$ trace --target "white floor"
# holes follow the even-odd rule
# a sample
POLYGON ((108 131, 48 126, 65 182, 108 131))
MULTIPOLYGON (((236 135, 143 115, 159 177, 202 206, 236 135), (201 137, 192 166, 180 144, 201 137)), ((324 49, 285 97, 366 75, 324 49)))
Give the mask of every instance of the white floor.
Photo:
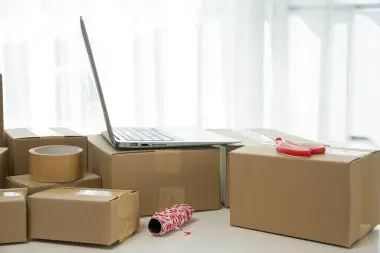
POLYGON ((77 253, 114 252, 126 253, 133 252, 161 253, 226 252, 240 252, 271 253, 275 252, 288 253, 302 252, 315 253, 313 252, 334 253, 346 252, 355 253, 369 253, 380 252, 380 228, 372 232, 356 244, 349 251, 344 248, 313 242, 244 229, 229 226, 229 211, 226 209, 217 211, 196 213, 192 222, 185 227, 185 231, 191 231, 192 235, 186 236, 181 232, 177 231, 166 236, 160 237, 151 236, 147 228, 149 218, 145 218, 141 220, 141 228, 139 232, 125 241, 121 244, 110 248, 101 248, 93 246, 67 243, 57 243, 34 241, 25 244, 21 244, 0 246, 0 253, 37 253, 50 252, 57 253, 64 252, 77 253))

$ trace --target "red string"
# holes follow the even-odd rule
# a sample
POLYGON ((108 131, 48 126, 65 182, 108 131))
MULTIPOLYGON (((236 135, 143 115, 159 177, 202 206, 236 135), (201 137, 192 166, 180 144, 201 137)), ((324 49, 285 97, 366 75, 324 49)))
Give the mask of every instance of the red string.
POLYGON ((162 212, 157 212, 153 215, 151 219, 155 219, 161 223, 161 231, 158 233, 152 233, 155 235, 162 235, 172 230, 176 229, 185 233, 185 235, 189 235, 192 233, 190 232, 186 232, 181 229, 182 226, 186 223, 192 218, 193 210, 189 205, 183 204, 177 204, 169 208, 166 209, 162 212))

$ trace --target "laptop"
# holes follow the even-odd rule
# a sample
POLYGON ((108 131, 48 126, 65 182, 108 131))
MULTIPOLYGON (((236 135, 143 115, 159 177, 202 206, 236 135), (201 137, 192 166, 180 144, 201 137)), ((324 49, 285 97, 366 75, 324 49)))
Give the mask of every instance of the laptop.
POLYGON ((205 146, 231 144, 239 141, 204 130, 193 128, 173 128, 139 127, 112 127, 109 117, 103 93, 90 44, 83 17, 80 17, 80 24, 83 37, 97 91, 100 101, 106 125, 107 131, 101 133, 115 148, 128 149, 144 149, 155 148, 178 147, 205 146))

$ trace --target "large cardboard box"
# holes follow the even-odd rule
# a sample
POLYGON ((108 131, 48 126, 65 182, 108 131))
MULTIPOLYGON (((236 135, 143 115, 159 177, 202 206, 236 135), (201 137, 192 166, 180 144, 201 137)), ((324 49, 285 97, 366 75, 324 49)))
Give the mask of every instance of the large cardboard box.
POLYGON ((3 95, 3 87, 2 76, 0 72, 0 145, 1 147, 5 146, 4 133, 4 116, 3 110, 4 112, 3 95))
POLYGON ((289 156, 277 153, 274 147, 270 145, 263 145, 259 146, 248 146, 237 149, 231 152, 229 161, 230 171, 230 225, 295 237, 348 247, 372 230, 379 222, 380 159, 380 152, 376 151, 336 148, 328 147, 325 155, 315 155, 309 158, 289 156))
POLYGON ((29 150, 34 147, 50 145, 67 145, 79 147, 83 149, 82 162, 83 170, 87 171, 87 137, 81 135, 67 128, 50 128, 36 129, 19 128, 15 129, 5 129, 6 143, 9 149, 10 165, 9 175, 19 175, 28 174, 29 164, 29 150))
POLYGON ((0 147, 0 189, 5 187, 5 179, 7 176, 8 175, 9 163, 8 148, 0 147))
POLYGON ((14 243, 23 242, 27 241, 27 214, 26 193, 26 189, 0 189, 0 244, 7 243, 14 243))
POLYGON ((116 150, 100 135, 88 136, 89 144, 89 169, 102 177, 102 184, 104 188, 123 189, 138 189, 140 193, 140 215, 144 216, 151 215, 155 212, 160 211, 177 203, 186 203, 196 210, 212 210, 221 208, 220 197, 219 149, 213 147, 205 148, 173 149, 167 149, 143 151, 126 151, 116 150))
POLYGON ((40 239, 86 243, 105 245, 110 245, 124 240, 139 229, 139 195, 138 191, 117 190, 60 187, 39 192, 28 197, 29 227, 30 237, 33 239, 40 239))
POLYGON ((225 207, 230 207, 229 194, 230 185, 229 172, 229 168, 228 164, 229 158, 229 154, 234 150, 244 146, 256 146, 264 144, 270 144, 274 143, 273 139, 277 137, 281 137, 284 139, 295 142, 310 142, 307 139, 296 136, 272 129, 209 129, 209 131, 228 137, 241 141, 238 143, 227 145, 219 146, 220 150, 220 166, 221 178, 220 176, 221 184, 221 200, 225 207))
POLYGON ((6 178, 6 188, 27 188, 27 194, 30 195, 48 189, 66 186, 67 187, 71 187, 94 188, 101 188, 101 179, 98 175, 90 173, 84 173, 83 178, 72 182, 62 183, 44 183, 38 182, 31 180, 30 174, 14 176, 10 176, 6 178))

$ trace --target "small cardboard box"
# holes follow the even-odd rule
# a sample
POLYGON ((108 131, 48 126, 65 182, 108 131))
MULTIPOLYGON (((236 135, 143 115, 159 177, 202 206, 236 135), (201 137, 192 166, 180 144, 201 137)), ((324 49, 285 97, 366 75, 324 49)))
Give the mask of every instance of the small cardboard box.
POLYGON ((0 72, 0 145, 1 147, 5 146, 4 131, 4 118, 3 113, 4 109, 3 102, 3 87, 2 76, 0 72))
POLYGON ((26 193, 26 189, 0 189, 0 244, 9 243, 27 242, 27 214, 26 193))
POLYGON ((260 146, 248 146, 237 149, 231 152, 229 161, 230 177, 230 221, 231 225, 337 245, 349 247, 373 229, 379 223, 380 157, 380 151, 358 150, 328 147, 325 155, 314 155, 309 158, 289 156, 277 153, 274 147, 270 145, 262 145, 260 146))
POLYGON ((82 162, 83 170, 87 171, 87 137, 81 135, 67 128, 48 128, 36 129, 19 128, 15 129, 5 129, 6 143, 9 149, 10 165, 9 175, 19 175, 28 174, 29 164, 29 150, 34 147, 50 145, 67 145, 79 147, 83 149, 82 162))
POLYGON ((9 163, 8 148, 0 147, 0 189, 5 187, 5 179, 7 176, 8 175, 9 163))
POLYGON ((309 140, 299 137, 282 132, 277 130, 269 129, 210 129, 208 130, 217 134, 232 138, 241 142, 237 143, 226 146, 220 146, 220 156, 221 188, 221 200, 225 207, 230 207, 229 198, 230 181, 229 176, 229 168, 228 164, 230 152, 238 148, 245 146, 256 146, 264 144, 274 143, 274 139, 277 137, 281 137, 284 139, 295 142, 309 142, 309 140))
POLYGON ((117 242, 121 242, 131 235, 139 229, 139 195, 138 191, 117 190, 78 188, 61 187, 51 189, 33 194, 28 197, 29 225, 29 231, 31 239, 41 239, 95 244, 104 245, 111 245, 117 242))
POLYGON ((96 188, 101 188, 101 179, 98 175, 90 173, 84 173, 83 178, 72 182, 64 183, 44 183, 38 182, 31 180, 30 176, 29 174, 23 175, 14 176, 10 176, 6 178, 6 188, 27 188, 27 194, 29 195, 52 188, 63 187, 63 186, 70 187, 96 188))
POLYGON ((138 151, 124 151, 116 150, 100 135, 89 136, 89 169, 102 177, 102 184, 104 188, 121 189, 138 189, 140 193, 140 215, 143 216, 151 215, 155 212, 160 211, 175 204, 182 203, 186 203, 196 210, 213 210, 221 208, 220 197, 219 149, 211 147, 207 148, 170 149, 138 151))

